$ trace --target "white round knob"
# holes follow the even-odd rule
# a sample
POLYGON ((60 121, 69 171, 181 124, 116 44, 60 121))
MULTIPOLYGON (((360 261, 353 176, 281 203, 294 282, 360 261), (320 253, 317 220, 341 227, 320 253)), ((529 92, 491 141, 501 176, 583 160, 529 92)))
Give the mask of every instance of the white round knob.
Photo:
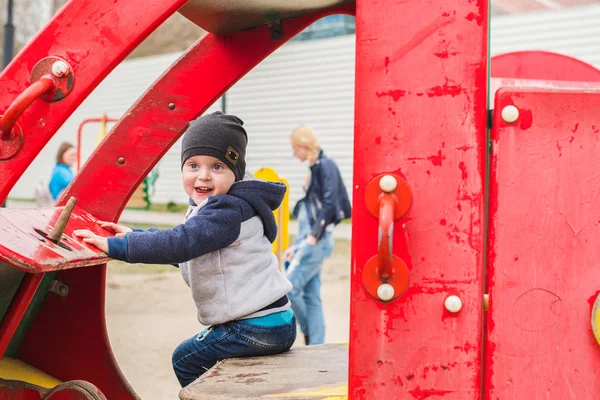
POLYGON ((68 72, 69 71, 69 67, 67 63, 59 60, 59 61, 54 62, 51 69, 52 73, 55 77, 61 77, 65 76, 68 72))
POLYGON ((384 283, 379 286, 377 290, 377 294, 380 300, 384 301, 388 301, 392 299, 394 296, 394 288, 390 284, 384 283))
POLYGON ((503 120, 507 123, 513 123, 517 120, 519 116, 519 112, 518 108, 513 105, 508 105, 502 109, 502 111, 501 115, 503 120))
POLYGON ((453 295, 446 297, 445 303, 445 307, 448 311, 452 313, 456 313, 460 311, 462 307, 462 303, 461 299, 457 296, 453 295))
POLYGON ((387 193, 393 192, 396 188, 397 186, 397 182, 395 178, 390 175, 386 175, 381 178, 381 179, 379 183, 382 190, 387 193))

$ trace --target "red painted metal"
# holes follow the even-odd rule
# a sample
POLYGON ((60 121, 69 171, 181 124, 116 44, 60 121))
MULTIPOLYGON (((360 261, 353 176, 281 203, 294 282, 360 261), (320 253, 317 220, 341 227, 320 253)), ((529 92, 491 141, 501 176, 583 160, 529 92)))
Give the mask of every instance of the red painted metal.
POLYGON ((107 400, 103 393, 94 385, 85 381, 70 381, 61 384, 49 391, 43 400, 107 400))
POLYGON ((575 81, 600 82, 600 70, 591 65, 572 57, 556 53, 544 51, 519 51, 497 55, 491 58, 491 76, 501 78, 510 78, 565 81, 575 81))
MULTIPOLYGON (((81 171, 57 203, 63 205, 70 196, 78 197, 78 206, 101 220, 116 220, 134 190, 163 155, 182 133, 188 121, 203 112, 233 84, 269 54, 318 18, 335 13, 353 13, 353 4, 282 22, 285 36, 282 41, 273 41, 267 26, 222 37, 207 34, 175 63, 129 110, 83 166, 81 171), (122 165, 116 161, 121 157, 126 161, 122 165), (169 107, 170 103, 176 104, 174 110, 169 107)), ((104 319, 105 266, 97 268, 77 268, 60 272, 57 278, 71 286, 67 298, 49 297, 35 319, 19 351, 19 357, 26 362, 63 380, 84 379, 97 385, 108 398, 133 399, 133 392, 115 383, 121 379, 109 346, 104 319), (78 321, 76 330, 73 326, 73 321, 78 321)))
POLYGON ((600 162, 600 117, 597 112, 600 107, 600 90, 575 91, 520 89, 501 89, 496 95, 492 150, 489 219, 489 335, 486 350, 486 368, 491 372, 486 375, 485 399, 532 398, 573 399, 596 399, 600 390, 600 360, 598 348, 590 327, 590 316, 594 300, 600 291, 597 262, 600 257, 600 179, 597 166, 600 162), (507 104, 519 108, 519 119, 510 125, 502 120, 500 112, 507 104))
POLYGON ((40 96, 44 101, 53 102, 61 100, 71 92, 73 88, 75 80, 73 70, 66 60, 55 56, 50 56, 42 59, 34 66, 31 72, 31 82, 35 82, 48 75, 54 82, 54 87, 40 96), (64 70, 53 71, 54 64, 59 62, 62 63, 65 68, 64 70))
POLYGON ((77 170, 81 170, 81 144, 82 138, 83 128, 86 124, 94 122, 116 122, 120 120, 112 118, 104 117, 100 118, 92 118, 84 119, 79 125, 77 133, 77 170))
POLYGON ((483 250, 483 218, 486 140, 487 56, 488 2, 483 0, 402 2, 357 0, 356 94, 354 150, 353 244, 352 262, 349 396, 353 399, 409 399, 439 398, 462 400, 480 398, 483 250), (412 281, 401 299, 385 303, 368 295, 362 284, 362 271, 368 259, 377 253, 377 242, 373 234, 379 221, 369 215, 364 202, 365 188, 373 177, 385 172, 403 174, 411 186, 413 201, 404 223, 405 236, 396 233, 393 246, 395 254, 407 262, 412 281), (443 307, 447 295, 458 295, 464 305, 460 313, 451 314, 443 307))
POLYGON ((36 64, 49 55, 59 57, 67 61, 77 78, 77 82, 68 96, 57 102, 34 102, 19 119, 19 124, 23 130, 26 139, 22 149, 8 161, 0 162, 0 203, 4 200, 15 183, 57 130, 88 95, 124 57, 132 51, 143 39, 181 6, 187 0, 122 0, 115 8, 113 0, 90 1, 86 0, 71 0, 56 14, 48 24, 13 60, 0 74, 0 114, 13 102, 17 94, 22 93, 29 84, 32 72, 36 64), (28 131, 36 133, 28 135, 28 131))
MULTIPOLYGON (((383 174, 371 180, 365 191, 365 204, 368 210, 374 217, 379 219, 378 238, 378 254, 367 261, 362 274, 363 284, 368 293, 375 298, 379 300, 378 289, 385 282, 393 287, 394 293, 389 301, 393 300, 402 295, 408 286, 409 280, 409 272, 405 262, 393 254, 393 245, 392 240, 394 232, 394 220, 399 219, 408 212, 412 199, 412 195, 409 186, 402 177, 392 174, 383 174), (380 187, 380 180, 386 175, 394 177, 396 181, 396 188, 390 193, 384 193, 380 187)), ((402 228, 400 235, 405 235, 402 228)))
POLYGON ((23 112, 37 99, 43 94, 50 90, 54 87, 54 82, 51 76, 43 76, 26 89, 14 100, 0 120, 1 126, 1 141, 8 141, 13 138, 12 131, 14 125, 23 112))
MULTIPOLYGON (((4 200, 10 190, 28 166, 67 118, 116 65, 151 32, 187 0, 125 0, 119 2, 119 7, 113 7, 113 1, 107 0, 90 2, 86 0, 71 0, 58 12, 43 30, 13 60, 0 74, 0 110, 13 102, 16 93, 21 93, 28 85, 36 63, 50 54, 61 57, 68 62, 78 81, 69 96, 56 103, 36 102, 18 119, 24 133, 35 131, 35 135, 28 135, 23 147, 0 163, 0 202, 4 200)), ((97 364, 91 359, 82 360, 81 355, 85 354, 86 348, 72 359, 55 358, 71 363, 72 374, 78 375, 78 369, 85 375, 86 371, 92 369, 108 389, 112 398, 128 399, 136 397, 118 369, 110 352, 106 347, 106 331, 98 332, 98 347, 89 353, 98 353, 97 364), (87 367, 79 368, 82 363, 87 367)), ((87 298, 82 298, 80 305, 80 313, 66 323, 73 329, 73 321, 78 321, 86 311, 87 298)), ((20 307, 26 309, 35 291, 29 287, 20 307)), ((104 288, 103 276, 95 281, 104 288)), ((103 304, 100 313, 93 314, 103 319, 103 304)), ((40 335, 41 342, 48 343, 44 335, 40 335)), ((94 195, 94 190, 87 194, 94 195)), ((103 301, 103 297, 95 297, 103 301)))
POLYGON ((34 385, 18 381, 6 380, 0 379, 0 400, 43 400, 47 389, 34 385))
POLYGON ((106 255, 95 247, 83 243, 81 239, 73 236, 72 232, 77 229, 90 229, 99 235, 107 237, 114 235, 109 231, 100 227, 92 216, 76 206, 70 218, 60 243, 56 244, 46 238, 54 226, 64 207, 59 207, 52 209, 29 210, 9 209, 0 213, 0 229, 5 233, 0 238, 0 260, 31 273, 49 272, 72 268, 103 264, 109 259, 106 255))
POLYGON ((0 323, 0 357, 1 359, 7 348, 33 297, 41 281, 42 275, 40 274, 26 274, 7 311, 0 323))
POLYGON ((23 144, 24 139, 22 130, 18 124, 17 124, 12 127, 10 138, 5 141, 0 139, 0 161, 8 160, 15 156, 20 150, 23 144))

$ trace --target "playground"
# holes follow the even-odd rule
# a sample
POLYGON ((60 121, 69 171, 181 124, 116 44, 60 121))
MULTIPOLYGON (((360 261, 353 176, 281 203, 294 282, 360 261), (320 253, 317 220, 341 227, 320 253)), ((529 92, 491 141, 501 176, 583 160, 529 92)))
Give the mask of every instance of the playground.
MULTIPOLYGON (((104 135, 52 207, 0 208, 0 400, 124 400, 178 398, 182 400, 282 399, 327 400, 481 400, 597 399, 600 392, 600 179, 600 68, 560 52, 531 49, 489 55, 491 2, 480 0, 441 1, 316 0, 307 2, 188 0, 146 0, 142 14, 139 0, 70 0, 0 74, 0 198, 2 202, 63 124, 102 81, 147 36, 176 11, 208 32, 168 66, 104 135), (286 268, 282 253, 295 229, 286 231, 290 192, 286 179, 260 167, 264 181, 245 178, 247 133, 238 117, 206 112, 240 79, 283 45, 321 18, 340 14, 356 17, 353 131, 344 132, 344 140, 352 145, 352 223, 346 224, 350 206, 340 174, 318 146, 294 142, 295 129, 289 138, 294 155, 310 172, 297 226, 305 231, 300 257, 326 253, 335 237, 336 251, 323 266, 323 295, 327 324, 326 343, 313 346, 306 334, 293 337, 302 310, 285 308, 302 303, 302 294, 292 278, 299 265, 295 254, 286 268), (183 228, 140 232, 114 223, 124 221, 140 186, 137 210, 149 208, 153 170, 184 134, 178 168, 190 206, 183 228), (168 361, 175 345, 185 339, 174 355, 175 381, 168 361), (204 126, 196 136, 186 136, 199 125, 204 126), (270 188, 269 202, 258 188, 270 188), (199 334, 198 321, 210 326, 199 334), (343 208, 333 195, 346 199, 343 208)), ((313 262, 307 282, 318 277, 320 263, 313 262)), ((142 227, 161 225, 147 214, 142 227)), ((269 139, 258 144, 269 154, 269 139)))

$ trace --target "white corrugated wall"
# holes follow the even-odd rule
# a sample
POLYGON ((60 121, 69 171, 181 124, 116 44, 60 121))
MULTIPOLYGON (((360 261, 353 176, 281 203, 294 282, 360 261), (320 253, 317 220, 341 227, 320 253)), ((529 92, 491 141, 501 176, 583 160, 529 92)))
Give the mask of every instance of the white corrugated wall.
MULTIPOLYGON (((247 164, 250 172, 266 165, 273 168, 290 181, 292 203, 299 198, 307 169, 292 157, 288 136, 293 127, 305 123, 313 126, 320 136, 323 148, 339 165, 348 190, 351 194, 353 144, 354 51, 354 35, 309 41, 297 41, 288 43, 260 64, 229 91, 226 96, 227 112, 241 116, 249 133, 247 164)), ((491 55, 518 50, 548 50, 570 55, 600 67, 600 5, 517 15, 495 16, 491 25, 491 55)), ((62 140, 75 142, 77 127, 83 118, 98 117, 105 111, 111 117, 120 117, 143 92, 180 54, 170 54, 127 61, 118 66, 79 108, 65 124, 11 192, 12 198, 33 198, 33 184, 39 179, 46 178, 53 164, 54 153, 62 140)), ((187 199, 181 187, 179 154, 181 145, 177 142, 159 164, 160 173, 153 201, 163 203, 170 202, 185 203, 187 199)), ((86 128, 82 154, 84 158, 90 154, 96 142, 98 125, 86 128)), ((221 104, 218 100, 210 110, 220 109, 221 104)))

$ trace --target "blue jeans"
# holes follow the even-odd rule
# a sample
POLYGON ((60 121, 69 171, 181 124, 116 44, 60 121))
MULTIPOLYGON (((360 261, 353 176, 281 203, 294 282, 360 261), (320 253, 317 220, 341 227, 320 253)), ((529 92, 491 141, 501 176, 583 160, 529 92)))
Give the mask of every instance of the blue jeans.
POLYGON ((299 244, 294 256, 297 260, 297 264, 288 272, 288 280, 293 284, 293 289, 288 295, 295 315, 301 330, 308 338, 308 345, 321 344, 325 343, 325 324, 322 303, 320 294, 322 265, 324 260, 331 255, 334 247, 334 240, 331 232, 326 232, 314 246, 303 243, 299 244))
POLYGON ((229 358, 259 356, 276 354, 289 350, 296 338, 296 322, 294 317, 289 324, 272 327, 265 327, 248 323, 241 320, 236 320, 210 327, 206 329, 198 335, 190 338, 180 344, 173 352, 172 361, 174 371, 182 387, 185 387, 207 371, 219 361, 229 358))

